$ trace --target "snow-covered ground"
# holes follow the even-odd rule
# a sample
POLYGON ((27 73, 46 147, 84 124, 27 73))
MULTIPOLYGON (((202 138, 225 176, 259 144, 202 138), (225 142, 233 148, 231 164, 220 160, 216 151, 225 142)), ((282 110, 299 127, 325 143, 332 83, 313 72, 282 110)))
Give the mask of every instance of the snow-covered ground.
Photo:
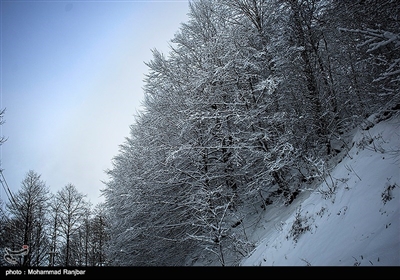
POLYGON ((270 205, 263 213, 252 234, 253 240, 259 240, 256 247, 250 255, 241 262, 241 266, 390 266, 400 266, 400 117, 392 118, 380 121, 380 115, 372 115, 352 136, 351 149, 331 171, 323 183, 313 190, 306 190, 289 206, 270 205))

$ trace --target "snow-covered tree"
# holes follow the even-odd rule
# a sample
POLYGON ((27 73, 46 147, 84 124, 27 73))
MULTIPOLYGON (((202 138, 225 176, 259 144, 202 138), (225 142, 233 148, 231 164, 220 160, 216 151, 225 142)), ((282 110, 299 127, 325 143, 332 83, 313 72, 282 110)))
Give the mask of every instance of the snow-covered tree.
POLYGON ((394 106, 398 101, 399 74, 400 40, 398 14, 400 11, 400 5, 395 1, 384 1, 368 0, 366 1, 338 1, 335 6, 342 10, 340 24, 338 27, 341 33, 341 37, 349 37, 348 41, 356 47, 358 58, 357 64, 364 66, 363 71, 369 75, 369 79, 368 86, 365 90, 363 98, 368 101, 369 109, 368 115, 382 107, 387 107, 390 102, 394 106))
MULTIPOLYGON (((171 41, 170 53, 164 54, 153 49, 153 59, 146 64, 150 70, 145 80, 143 110, 137 117, 129 136, 114 159, 105 190, 109 240, 107 247, 109 259, 118 265, 170 265, 183 264, 187 255, 199 248, 214 252, 221 265, 229 265, 228 259, 247 254, 252 247, 244 232, 234 226, 241 223, 246 214, 241 212, 242 206, 252 202, 262 206, 280 197, 289 205, 298 193, 301 185, 309 183, 317 177, 314 162, 323 162, 340 152, 343 147, 337 145, 346 129, 370 113, 369 102, 378 100, 380 105, 386 98, 374 98, 367 90, 374 80, 397 85, 398 56, 387 56, 397 52, 397 33, 392 29, 361 29, 351 18, 350 1, 294 0, 240 0, 206 1, 189 1, 189 21, 184 23, 171 41), (370 52, 390 47, 391 51, 385 55, 386 71, 368 73, 368 64, 347 32, 340 32, 340 27, 358 31, 353 33, 369 32, 371 46, 370 52)), ((363 6, 362 1, 356 1, 356 7, 363 6)), ((365 17, 371 9, 364 9, 365 17)))

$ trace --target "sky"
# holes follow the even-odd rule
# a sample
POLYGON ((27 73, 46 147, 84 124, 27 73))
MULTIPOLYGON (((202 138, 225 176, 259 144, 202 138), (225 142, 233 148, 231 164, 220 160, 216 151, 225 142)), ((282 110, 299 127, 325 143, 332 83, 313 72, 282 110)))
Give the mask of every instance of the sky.
MULTIPOLYGON (((72 184, 94 204, 104 200, 100 190, 106 186, 101 182, 108 179, 105 170, 112 168, 112 158, 118 154, 119 147, 129 135, 129 126, 133 124, 143 101, 143 80, 149 68, 144 64, 152 59, 152 48, 168 54, 170 41, 183 23, 187 21, 188 1, 179 0, 169 1, 34 1, 1 1, 1 95, 0 109, 6 109, 1 134, 8 139, 1 147, 1 167, 7 183, 13 193, 17 192, 28 171, 32 170, 39 174, 53 194, 68 184, 72 184)), ((5 192, 1 188, 1 199, 6 200, 5 192)))

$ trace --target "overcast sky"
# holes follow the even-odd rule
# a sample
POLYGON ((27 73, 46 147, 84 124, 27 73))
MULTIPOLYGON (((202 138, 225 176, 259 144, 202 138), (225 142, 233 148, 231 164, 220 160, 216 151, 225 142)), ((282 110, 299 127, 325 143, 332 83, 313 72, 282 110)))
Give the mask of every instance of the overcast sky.
MULTIPOLYGON (((168 54, 170 41, 183 23, 187 21, 188 1, 42 1, 1 1, 1 109, 5 108, 5 123, 2 127, 2 135, 9 139, 1 146, 1 169, 12 192, 17 192, 28 170, 38 172, 54 194, 70 182, 94 204, 105 199, 99 197, 104 186, 101 180, 108 180, 104 170, 111 168, 112 158, 118 154, 119 147, 129 135, 129 126, 134 123, 134 117, 143 99, 143 79, 148 70, 144 63, 152 59, 151 49, 157 49, 168 54)), ((1 199, 6 200, 5 192, 1 188, 1 199)))

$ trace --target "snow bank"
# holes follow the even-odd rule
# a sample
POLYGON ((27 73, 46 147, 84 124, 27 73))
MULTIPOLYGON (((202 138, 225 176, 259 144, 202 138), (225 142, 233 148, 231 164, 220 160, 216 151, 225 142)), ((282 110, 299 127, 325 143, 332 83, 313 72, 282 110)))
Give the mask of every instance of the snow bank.
POLYGON ((261 241, 251 255, 242 261, 241 266, 352 266, 356 265, 367 266, 400 266, 400 260, 400 202, 400 118, 393 118, 385 121, 381 121, 373 115, 369 120, 368 126, 361 127, 353 137, 353 146, 346 157, 335 167, 325 181, 306 198, 295 206, 295 211, 290 214, 274 215, 272 218, 267 210, 263 219, 269 222, 262 234, 261 241))

